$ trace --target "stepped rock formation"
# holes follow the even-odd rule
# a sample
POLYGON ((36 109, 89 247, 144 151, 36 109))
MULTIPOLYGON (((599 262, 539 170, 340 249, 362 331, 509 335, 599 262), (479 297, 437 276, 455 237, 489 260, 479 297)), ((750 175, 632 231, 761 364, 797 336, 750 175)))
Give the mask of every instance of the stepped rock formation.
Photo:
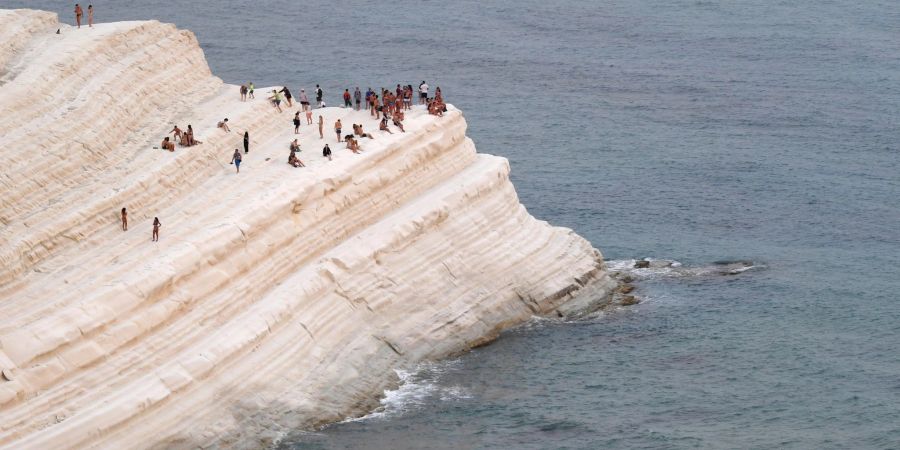
POLYGON ((569 314, 604 300, 614 286, 599 252, 574 232, 533 219, 517 200, 506 159, 476 153, 461 112, 452 107, 444 117, 433 117, 418 108, 407 115, 407 132, 364 139, 360 156, 343 149, 330 131, 335 119, 377 129, 366 113, 339 108, 321 109, 335 161, 324 160, 316 126, 301 126, 303 169, 287 166, 288 144, 294 137, 290 111, 278 114, 258 88, 256 101, 239 102, 238 89, 212 76, 194 34, 155 21, 102 24, 79 30, 59 24, 54 13, 0 9, 0 124, 3 134, 0 213, 0 449, 258 446, 293 427, 311 427, 372 409, 382 391, 396 382, 395 368, 457 353, 495 338, 501 330, 542 314, 569 314), (153 148, 174 124, 193 124, 200 145, 169 152, 153 148), (228 163, 245 130, 251 130, 251 148, 238 175, 228 163), (162 223, 160 242, 150 242, 151 220, 157 215, 162 223), (120 230, 119 209, 128 207, 130 229, 120 230), (231 134, 215 127, 223 116, 230 117, 231 134))

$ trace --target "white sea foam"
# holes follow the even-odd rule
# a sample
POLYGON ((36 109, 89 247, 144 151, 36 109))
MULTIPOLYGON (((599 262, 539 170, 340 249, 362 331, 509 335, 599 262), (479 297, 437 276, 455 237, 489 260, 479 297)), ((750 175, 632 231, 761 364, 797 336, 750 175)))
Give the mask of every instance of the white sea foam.
POLYGON ((395 371, 400 381, 398 388, 386 390, 378 408, 363 417, 347 419, 343 422, 354 422, 392 417, 405 414, 425 406, 428 401, 435 398, 441 401, 456 401, 471 398, 471 394, 463 387, 454 385, 446 386, 441 384, 442 377, 455 366, 459 364, 460 360, 456 359, 440 362, 422 362, 410 370, 396 369, 395 371))
POLYGON ((758 264, 750 261, 727 261, 717 262, 710 265, 691 267, 686 267, 680 262, 676 260, 670 260, 646 258, 642 261, 649 261, 649 267, 636 269, 635 264, 638 260, 633 259, 619 260, 610 260, 606 262, 609 271, 629 275, 636 279, 648 279, 678 277, 699 277, 721 275, 736 275, 752 269, 758 269, 762 267, 758 264))

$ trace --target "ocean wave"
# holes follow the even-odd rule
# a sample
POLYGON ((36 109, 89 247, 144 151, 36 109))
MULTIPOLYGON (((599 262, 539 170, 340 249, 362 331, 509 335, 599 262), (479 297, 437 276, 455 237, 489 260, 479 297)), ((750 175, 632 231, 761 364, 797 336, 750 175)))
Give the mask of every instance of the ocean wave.
POLYGON ((370 413, 360 417, 345 419, 344 423, 383 419, 402 415, 421 408, 435 399, 445 402, 456 401, 471 398, 471 393, 461 386, 440 384, 442 377, 449 371, 454 369, 460 363, 459 359, 438 362, 423 362, 409 370, 394 369, 399 379, 399 385, 394 389, 385 390, 379 406, 370 413))

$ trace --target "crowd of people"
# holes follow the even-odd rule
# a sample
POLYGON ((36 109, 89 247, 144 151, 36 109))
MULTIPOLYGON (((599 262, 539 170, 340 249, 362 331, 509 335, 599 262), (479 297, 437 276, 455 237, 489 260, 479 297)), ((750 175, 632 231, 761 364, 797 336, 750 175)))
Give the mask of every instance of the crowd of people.
MULTIPOLYGON (((357 86, 352 93, 348 87, 342 94, 343 107, 361 111, 363 107, 370 115, 379 121, 379 131, 394 135, 389 123, 404 133, 405 111, 412 110, 414 93, 419 91, 419 105, 424 105, 429 114, 440 116, 447 111, 439 86, 435 89, 434 98, 428 95, 429 87, 423 80, 416 90, 410 85, 397 84, 395 90, 381 89, 379 94, 370 88, 364 93, 357 86)), ((352 124, 353 133, 342 134, 344 128, 341 120, 337 119, 333 126, 337 142, 344 142, 347 149, 356 154, 362 151, 360 139, 366 138, 374 141, 375 137, 372 133, 364 131, 364 124, 352 124)), ((203 143, 195 139, 193 127, 189 124, 184 131, 175 124, 161 143, 162 149, 174 152, 176 148, 176 143, 184 147, 189 147, 203 143)), ((314 125, 311 103, 305 89, 301 89, 297 99, 301 108, 295 112, 292 121, 295 134, 299 134, 302 123, 301 113, 305 113, 306 125, 314 125)), ((278 112, 283 112, 282 105, 293 107, 294 97, 287 87, 283 85, 282 89, 273 89, 268 99, 278 112)), ((299 156, 301 151, 299 139, 295 138, 289 145, 288 165, 296 168, 307 167, 299 156)), ((254 98, 255 85, 251 82, 239 86, 240 101, 245 102, 254 98)), ((323 89, 317 84, 314 92, 316 104, 320 108, 326 107, 323 89)), ((237 147, 233 152, 231 162, 239 174, 243 156, 237 147)), ((217 127, 227 133, 232 131, 227 117, 217 123, 217 127)), ((324 139, 324 117, 320 114, 317 122, 320 139, 324 139)), ((158 218, 154 218, 152 240, 158 240, 158 232, 161 225, 158 218)), ((322 150, 322 157, 332 161, 332 150, 327 142, 322 150)), ((244 131, 243 136, 244 155, 249 154, 249 131, 244 131)), ((124 207, 121 212, 123 230, 127 230, 127 213, 124 207)))

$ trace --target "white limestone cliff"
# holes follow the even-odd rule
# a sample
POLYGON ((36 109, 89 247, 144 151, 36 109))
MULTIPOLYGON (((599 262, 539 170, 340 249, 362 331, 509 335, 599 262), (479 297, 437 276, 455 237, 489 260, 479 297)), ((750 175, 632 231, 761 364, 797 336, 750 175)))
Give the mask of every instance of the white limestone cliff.
POLYGON ((518 201, 505 159, 476 153, 461 112, 453 108, 442 118, 417 109, 407 115, 407 132, 362 140, 363 154, 355 155, 336 142, 330 127, 337 118, 375 130, 378 124, 365 113, 335 107, 313 111, 325 117, 325 134, 336 155, 333 162, 322 157, 317 127, 304 125, 294 136, 290 110, 280 114, 264 100, 266 89, 258 88, 256 101, 239 102, 238 89, 212 76, 194 34, 154 21, 101 24, 79 30, 59 24, 54 13, 0 9, 0 126, 3 133, 0 219, 0 449, 260 446, 282 429, 314 426, 364 412, 377 403, 379 393, 396 382, 393 368, 451 355, 493 340, 500 331, 537 315, 573 313, 605 300, 616 283, 608 276, 601 254, 576 233, 533 219, 518 201), (174 123, 193 126, 201 145, 169 152, 154 148, 174 123), (228 163, 245 130, 251 131, 251 148, 238 175, 228 163), (288 143, 299 136, 306 169, 286 165, 288 143), (150 242, 150 222, 157 215, 162 223, 160 242, 150 242), (129 231, 119 229, 119 209, 129 208, 129 231), (226 115, 234 131, 227 133, 215 126, 226 115))

